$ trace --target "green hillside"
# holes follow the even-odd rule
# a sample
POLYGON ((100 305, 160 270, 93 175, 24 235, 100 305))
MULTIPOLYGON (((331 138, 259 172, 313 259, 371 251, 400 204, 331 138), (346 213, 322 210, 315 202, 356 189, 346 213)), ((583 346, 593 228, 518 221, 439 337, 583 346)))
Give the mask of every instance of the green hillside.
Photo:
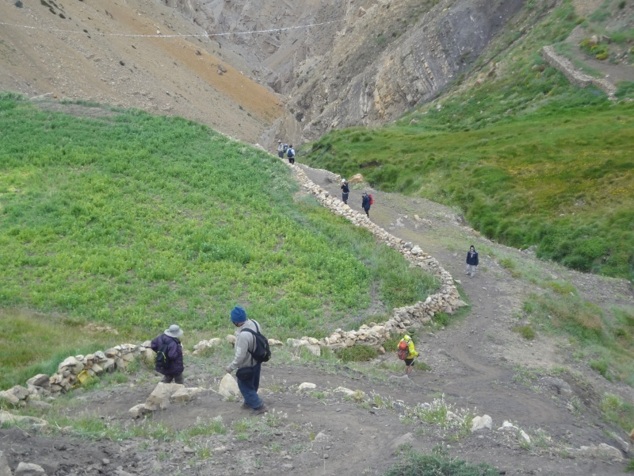
MULTIPOLYGON (((2 376, 10 374, 5 366, 15 368, 50 358, 50 353, 72 353, 80 343, 63 340, 47 349, 49 333, 59 334, 60 326, 76 327, 88 322, 110 325, 126 336, 149 337, 177 321, 191 336, 229 332, 227 313, 237 302, 245 306, 251 315, 265 323, 269 334, 277 338, 325 335, 338 327, 353 328, 365 320, 378 320, 367 309, 388 309, 422 300, 438 286, 433 278, 412 267, 396 251, 377 245, 372 235, 327 211, 311 197, 300 194, 285 165, 266 152, 233 141, 201 125, 180 119, 155 117, 140 112, 103 110, 97 117, 79 117, 40 110, 29 102, 5 93, 0 99, 0 233, 2 281, 0 289, 0 309, 24 309, 46 314, 39 325, 19 314, 11 316, 15 332, 0 335, 2 376), (28 342, 43 344, 24 349, 28 342)), ((89 108, 73 107, 87 114, 89 108)))
POLYGON ((634 105, 631 101, 631 83, 620 84, 619 101, 610 101, 603 92, 592 88, 580 89, 571 86, 562 74, 545 64, 539 53, 543 45, 560 43, 582 19, 576 17, 569 2, 562 2, 561 6, 549 13, 519 41, 515 31, 500 38, 477 68, 489 79, 456 84, 454 89, 437 101, 409 114, 397 123, 378 129, 351 129, 332 132, 303 150, 302 159, 309 164, 350 176, 360 172, 375 188, 422 197, 461 208, 472 226, 490 238, 518 248, 535 247, 539 257, 558 261, 575 269, 634 280, 634 105))

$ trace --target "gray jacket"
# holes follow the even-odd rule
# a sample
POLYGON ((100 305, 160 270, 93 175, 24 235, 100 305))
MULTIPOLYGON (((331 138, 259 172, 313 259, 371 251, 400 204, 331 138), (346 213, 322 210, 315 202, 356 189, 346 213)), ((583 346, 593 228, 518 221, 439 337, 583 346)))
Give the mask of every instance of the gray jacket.
POLYGON ((249 332, 241 332, 245 329, 251 329, 254 331, 258 331, 258 326, 261 333, 262 329, 257 321, 249 319, 235 331, 236 338, 234 358, 230 365, 230 369, 233 370, 245 367, 250 367, 257 364, 250 354, 249 349, 254 350, 255 346, 255 336, 249 332))

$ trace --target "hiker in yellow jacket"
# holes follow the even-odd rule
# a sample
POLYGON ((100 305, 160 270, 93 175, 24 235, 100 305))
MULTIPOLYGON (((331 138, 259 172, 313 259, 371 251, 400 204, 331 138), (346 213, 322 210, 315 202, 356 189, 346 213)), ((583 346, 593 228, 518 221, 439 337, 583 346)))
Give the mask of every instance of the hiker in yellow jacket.
POLYGON ((406 375, 409 376, 412 371, 414 360, 419 354, 416 350, 414 343, 412 339, 409 335, 405 335, 399 342, 398 347, 398 355, 401 360, 404 360, 406 367, 406 375))

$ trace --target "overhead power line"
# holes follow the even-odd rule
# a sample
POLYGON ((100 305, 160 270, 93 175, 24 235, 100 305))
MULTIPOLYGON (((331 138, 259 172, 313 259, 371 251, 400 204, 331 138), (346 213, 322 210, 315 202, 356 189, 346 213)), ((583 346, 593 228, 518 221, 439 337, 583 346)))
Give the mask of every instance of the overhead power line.
MULTIPOLYGON (((181 38, 185 37, 202 38, 236 35, 252 35, 279 32, 300 29, 308 29, 314 27, 340 22, 344 20, 334 20, 332 21, 311 24, 261 30, 239 31, 216 33, 211 33, 207 32, 199 34, 165 34, 161 33, 151 34, 141 34, 109 33, 97 31, 88 34, 93 35, 119 37, 144 38, 181 38)), ((0 21, 0 25, 10 26, 19 28, 43 31, 78 34, 87 34, 87 32, 82 30, 72 30, 31 26, 15 24, 0 21)))

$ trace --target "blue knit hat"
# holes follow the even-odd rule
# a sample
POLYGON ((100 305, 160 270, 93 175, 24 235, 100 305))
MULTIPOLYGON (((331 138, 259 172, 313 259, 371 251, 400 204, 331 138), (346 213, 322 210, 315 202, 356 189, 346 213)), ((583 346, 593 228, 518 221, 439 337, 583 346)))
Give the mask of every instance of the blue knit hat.
POLYGON ((231 312, 230 314, 231 318, 231 321, 235 324, 241 323, 246 321, 247 319, 246 311, 241 307, 239 306, 235 306, 231 312))

